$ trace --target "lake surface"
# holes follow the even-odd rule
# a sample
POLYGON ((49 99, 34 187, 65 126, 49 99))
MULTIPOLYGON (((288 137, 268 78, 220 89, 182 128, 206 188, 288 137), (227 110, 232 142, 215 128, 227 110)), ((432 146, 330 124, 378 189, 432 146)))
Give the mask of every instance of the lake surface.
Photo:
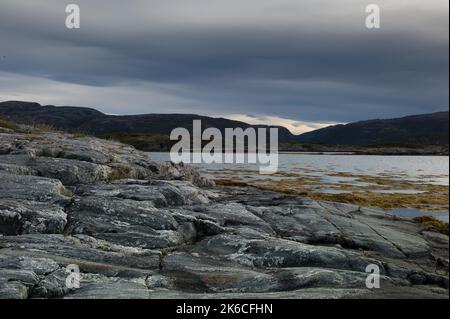
MULTIPOLYGON (((448 193, 449 179, 449 156, 375 156, 340 154, 320 154, 280 153, 279 158, 279 170, 277 174, 271 175, 259 175, 259 165, 253 164, 191 164, 198 168, 204 176, 215 179, 228 179, 244 181, 253 184, 262 184, 301 178, 307 179, 311 184, 304 187, 311 187, 316 192, 321 192, 331 194, 345 193, 358 191, 363 192, 374 192, 378 194, 424 194, 423 185, 429 185, 446 186, 448 193)), ((448 207, 446 211, 425 213, 412 209, 399 209, 394 211, 395 214, 411 217, 427 215, 434 215, 441 219, 448 221, 448 207)), ((169 153, 150 153, 152 158, 156 160, 170 160, 169 153)))
MULTIPOLYGON (((306 176, 320 176, 331 181, 342 181, 351 180, 353 177, 335 176, 334 173, 348 173, 354 175, 365 175, 385 177, 388 176, 405 180, 441 185, 449 185, 449 156, 376 156, 354 155, 336 155, 298 154, 300 153, 288 154, 284 153, 279 155, 279 172, 300 173, 306 176)), ((258 171, 258 165, 254 164, 192 164, 200 169, 202 173, 215 178, 234 172, 245 170, 248 175, 252 175, 256 178, 277 178, 277 176, 264 175, 260 175, 258 171)), ((153 159, 166 161, 170 160, 169 153, 150 153, 153 159)))

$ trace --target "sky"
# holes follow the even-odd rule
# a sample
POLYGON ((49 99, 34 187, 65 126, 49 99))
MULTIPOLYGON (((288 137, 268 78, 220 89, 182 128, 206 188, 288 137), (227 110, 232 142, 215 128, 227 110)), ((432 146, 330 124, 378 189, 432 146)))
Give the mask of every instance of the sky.
POLYGON ((379 118, 386 118, 448 110, 449 0, 209 0, 132 0, 126 1, 92 0, 0 0, 0 101, 13 100, 33 101, 43 104, 93 107, 108 114, 191 113, 243 120, 253 124, 275 124, 285 126, 295 133, 301 133, 332 124, 379 118), (65 8, 68 3, 78 4, 81 10, 81 29, 67 29, 65 8), (381 8, 381 29, 367 29, 365 7, 372 2, 381 8))

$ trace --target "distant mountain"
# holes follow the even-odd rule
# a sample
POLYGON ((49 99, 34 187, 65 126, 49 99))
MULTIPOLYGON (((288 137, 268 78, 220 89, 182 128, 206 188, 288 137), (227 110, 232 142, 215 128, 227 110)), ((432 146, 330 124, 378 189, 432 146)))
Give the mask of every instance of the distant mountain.
POLYGON ((331 126, 303 134, 298 137, 298 141, 302 143, 315 144, 348 145, 366 145, 409 144, 413 145, 436 144, 449 144, 449 111, 430 114, 417 115, 400 118, 380 120, 373 120, 357 122, 344 125, 331 126))
MULTIPOLYGON (((214 127, 220 129, 223 133, 225 128, 269 127, 262 125, 251 125, 243 122, 220 118, 215 118, 191 114, 154 114, 132 115, 108 115, 91 108, 62 106, 61 107, 49 106, 43 106, 37 103, 13 101, 9 101, 0 103, 0 117, 22 124, 47 124, 62 130, 72 132, 83 132, 95 135, 104 135, 117 133, 126 134, 148 133, 157 134, 169 134, 174 128, 181 127, 192 130, 193 120, 202 120, 202 128, 214 127)), ((279 139, 283 142, 293 142, 297 137, 284 127, 272 126, 279 128, 279 139)))
MULTIPOLYGON (((24 124, 48 124, 62 130, 72 132, 83 132, 95 135, 122 134, 169 134, 174 128, 181 127, 191 130, 193 120, 198 119, 202 120, 202 128, 215 127, 223 131, 227 128, 269 127, 261 125, 251 125, 247 123, 221 118, 215 118, 191 114, 154 114, 132 115, 108 115, 91 108, 62 106, 63 107, 43 106, 37 103, 14 101, 0 103, 0 117, 24 124)), ((281 143, 297 142, 309 144, 350 145, 396 145, 400 144, 421 145, 434 144, 438 145, 449 144, 449 112, 440 112, 438 113, 410 116, 401 118, 363 121, 342 125, 331 126, 296 136, 287 129, 279 126, 279 139, 281 143)))

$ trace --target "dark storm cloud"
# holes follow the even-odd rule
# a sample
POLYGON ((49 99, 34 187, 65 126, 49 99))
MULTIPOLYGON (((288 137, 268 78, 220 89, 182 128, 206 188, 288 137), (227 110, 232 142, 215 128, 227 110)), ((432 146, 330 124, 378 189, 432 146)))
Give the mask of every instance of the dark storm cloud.
MULTIPOLYGON (((76 0, 82 11, 81 30, 64 29, 64 3, 52 1, 3 0, 0 4, 0 56, 7 56, 0 64, 0 75, 6 83, 15 76, 24 76, 31 83, 17 80, 15 92, 20 90, 20 82, 27 87, 29 95, 60 104, 88 104, 92 106, 101 101, 102 111, 114 113, 179 112, 201 112, 207 114, 255 114, 314 122, 343 122, 376 117, 388 117, 448 109, 448 0, 420 1, 376 1, 382 7, 382 29, 369 31, 364 27, 366 1, 348 0, 338 1, 326 0, 220 0, 98 1, 76 0), (36 93, 30 88, 33 79, 52 79, 52 86, 77 84, 79 102, 68 97, 68 89, 36 93), (108 94, 108 87, 130 91, 126 96, 133 96, 126 107, 108 94)), ((0 88, 0 98, 9 91, 0 88)))

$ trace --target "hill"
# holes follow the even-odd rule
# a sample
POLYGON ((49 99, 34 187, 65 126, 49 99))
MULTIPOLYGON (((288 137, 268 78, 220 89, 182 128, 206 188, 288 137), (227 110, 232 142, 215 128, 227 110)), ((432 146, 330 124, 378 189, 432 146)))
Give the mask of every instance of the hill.
MULTIPOLYGON (((270 127, 261 125, 251 125, 247 123, 221 118, 216 118, 192 114, 152 114, 130 115, 108 115, 91 108, 64 106, 59 107, 27 102, 14 101, 0 102, 0 117, 20 124, 45 124, 69 132, 82 132, 98 136, 107 136, 149 150, 145 145, 156 144, 156 149, 167 148, 168 142, 168 136, 174 128, 183 127, 192 130, 193 120, 201 119, 203 128, 215 127, 224 132, 225 128, 270 127)), ((279 143, 304 144, 371 146, 376 145, 400 146, 449 145, 449 115, 448 111, 430 114, 416 115, 393 119, 381 119, 356 122, 344 125, 331 126, 296 136, 284 127, 274 126, 279 128, 279 143)))
MULTIPOLYGON (((108 115, 91 108, 62 106, 61 107, 51 106, 44 106, 36 103, 13 101, 0 103, 0 117, 22 124, 46 124, 65 131, 72 132, 83 132, 94 135, 139 134, 169 134, 174 129, 178 127, 182 127, 191 131, 193 120, 201 120, 203 128, 212 127, 217 128, 223 132, 227 128, 270 127, 261 125, 252 125, 242 122, 221 118, 216 118, 191 114, 153 114, 131 115, 108 115)), ((279 136, 280 140, 286 142, 295 141, 296 137, 287 128, 279 127, 279 136)))
POLYGON ((440 145, 449 143, 449 112, 439 112, 437 113, 409 116, 401 118, 378 120, 361 121, 344 125, 337 125, 324 128, 303 134, 298 137, 298 142, 311 144, 352 145, 424 145, 429 144, 440 145))

